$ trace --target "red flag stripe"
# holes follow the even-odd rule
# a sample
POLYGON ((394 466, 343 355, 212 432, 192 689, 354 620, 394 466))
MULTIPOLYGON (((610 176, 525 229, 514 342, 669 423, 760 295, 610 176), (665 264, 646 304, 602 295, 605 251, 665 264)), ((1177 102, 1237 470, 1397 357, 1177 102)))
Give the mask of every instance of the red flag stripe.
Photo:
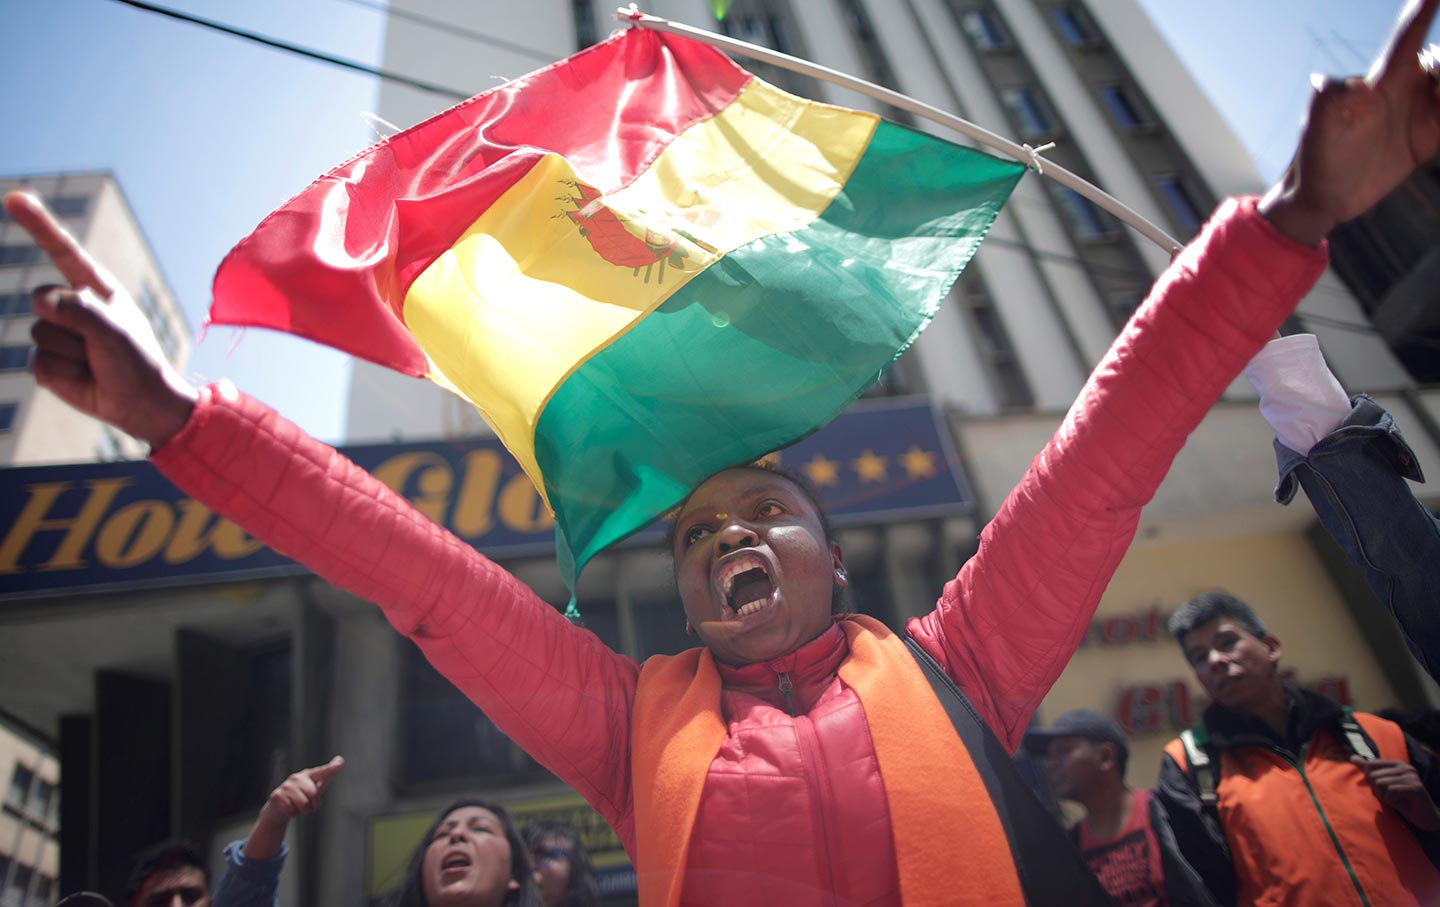
POLYGON ((222 261, 213 285, 212 323, 282 329, 415 376, 427 373, 427 361, 401 320, 400 306, 410 282, 439 256, 546 152, 565 155, 592 186, 607 194, 631 182, 677 134, 729 105, 752 76, 712 48, 636 28, 540 70, 476 96, 403 133, 378 143, 326 174, 269 217, 222 261))

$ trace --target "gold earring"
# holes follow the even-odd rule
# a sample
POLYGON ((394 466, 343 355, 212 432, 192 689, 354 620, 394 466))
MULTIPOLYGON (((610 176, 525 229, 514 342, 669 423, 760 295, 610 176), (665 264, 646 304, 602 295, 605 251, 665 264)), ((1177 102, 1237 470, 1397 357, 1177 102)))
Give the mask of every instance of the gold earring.
POLYGON ((716 518, 721 521, 725 520, 729 518, 729 513, 716 513, 716 518))

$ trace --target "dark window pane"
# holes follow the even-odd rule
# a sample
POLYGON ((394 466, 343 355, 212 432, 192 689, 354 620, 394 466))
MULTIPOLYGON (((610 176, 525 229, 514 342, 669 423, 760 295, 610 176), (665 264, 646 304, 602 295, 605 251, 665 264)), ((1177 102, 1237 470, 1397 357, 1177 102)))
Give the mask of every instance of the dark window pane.
POLYGON ((18 413, 19 403, 0 403, 0 432, 8 431, 13 428, 18 413))
POLYGON ((1026 87, 1005 89, 1001 93, 1001 99, 1010 114, 1021 137, 1028 140, 1052 137, 1057 131, 1057 120, 1047 101, 1037 89, 1026 87))
POLYGON ((24 369, 27 365, 29 360, 31 347, 27 345, 14 345, 0 346, 0 371, 11 371, 24 369))
MULTIPOLYGON (((401 642, 403 646, 401 724, 401 779, 405 784, 416 785, 438 782, 477 781, 484 779, 502 779, 521 774, 543 774, 543 769, 507 737, 472 703, 433 668, 413 644, 401 642)), ((532 700, 538 710, 545 708, 544 693, 541 689, 532 700)))
POLYGON ((33 264, 39 262, 43 257, 39 248, 34 245, 27 244, 23 245, 10 245, 0 246, 0 266, 13 266, 33 264))
POLYGON ((14 769, 5 802, 9 806, 23 812, 29 796, 29 791, 35 779, 33 770, 23 765, 17 763, 14 769))
POLYGON ((59 196, 47 199, 46 204, 57 217, 82 217, 88 211, 89 199, 84 196, 59 196))
POLYGON ((1099 33, 1087 14, 1078 8, 1066 6, 1052 9, 1050 15, 1052 21, 1064 42, 1073 48, 1088 48, 1097 46, 1100 42, 1099 33))
POLYGON ((987 10, 972 10, 965 13, 961 19, 962 26, 977 49, 984 51, 1000 51, 1010 49, 1012 45, 1009 37, 994 14, 987 10))
POLYGON ((1101 96, 1114 122, 1123 129, 1133 131, 1148 128, 1150 124, 1147 116, 1143 113, 1140 105, 1129 91, 1123 85, 1108 85, 1100 87, 1101 96))
POLYGON ((0 294, 0 317, 27 315, 32 312, 31 293, 23 291, 0 294))
POLYGON ((1089 200, 1068 187, 1060 187, 1057 194, 1057 199, 1068 224, 1077 238, 1091 240, 1107 239, 1116 235, 1118 230, 1112 217, 1089 200))
POLYGON ((632 608, 640 651, 636 653, 639 661, 658 654, 671 655, 699 645, 698 640, 685 632, 685 617, 677 595, 654 595, 632 599, 632 608))
POLYGON ((1178 177, 1172 176, 1163 176, 1157 182, 1160 192, 1176 221, 1184 231, 1192 233, 1198 230, 1203 221, 1203 217, 1192 197, 1178 177))

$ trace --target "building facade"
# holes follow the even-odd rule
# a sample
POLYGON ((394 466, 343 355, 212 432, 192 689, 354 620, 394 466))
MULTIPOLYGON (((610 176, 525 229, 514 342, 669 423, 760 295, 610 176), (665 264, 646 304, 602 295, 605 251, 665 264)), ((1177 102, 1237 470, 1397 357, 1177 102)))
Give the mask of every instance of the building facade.
MULTIPOLYGON (((397 881, 407 853, 434 811, 463 793, 503 800, 520 816, 565 816, 582 829, 614 904, 633 899, 633 882, 613 836, 579 798, 517 749, 368 604, 262 554, 248 537, 116 464, 103 471, 24 472, 0 550, 0 685, 6 710, 57 741, 67 780, 62 818, 61 883, 113 891, 135 849, 164 835, 190 835, 214 852, 245 830, 268 791, 290 772, 342 753, 348 761, 316 816, 292 826, 284 902, 339 907, 372 899, 397 881)), ((837 520, 855 607, 895 626, 930 609, 943 583, 976 551, 978 533, 1054 430, 1086 377, 1169 258, 1079 196, 1029 175, 926 333, 818 447, 782 454, 842 503, 850 486, 909 478, 943 467, 959 491, 942 506, 858 510, 837 520), (934 415, 885 430, 858 428, 869 414, 915 410, 934 415)), ((1191 237, 1221 197, 1263 189, 1248 156, 1132 0, 735 0, 720 23, 705 0, 655 0, 646 11, 723 31, 885 84, 1033 146, 1057 143, 1045 156, 1091 179, 1182 240, 1191 237)), ((1239 382, 1199 428, 1149 508, 1082 648, 1039 712, 1042 722, 1080 704, 1115 715, 1134 736, 1132 782, 1153 782, 1162 743, 1197 715, 1200 694, 1162 624, 1169 611, 1195 593, 1222 586, 1255 603, 1283 641, 1296 677, 1365 708, 1438 702, 1379 608, 1316 529, 1306 505, 1275 506, 1270 435, 1245 384, 1239 382)), ((557 607, 568 598, 546 540, 550 518, 516 467, 489 451, 485 424, 469 406, 429 385, 356 362, 347 418, 352 454, 432 516, 489 553, 557 607)), ((472 93, 566 55, 610 33, 609 6, 581 0, 534 0, 495 15, 455 0, 395 0, 390 5, 383 68, 472 93)), ((1424 391, 1366 319, 1365 302, 1328 275, 1302 305, 1295 326, 1315 331, 1345 385, 1376 394, 1405 426, 1423 464, 1440 470, 1440 395, 1424 391)), ((587 626, 614 649, 639 659, 688 647, 667 557, 650 536, 595 559, 578 593, 587 626)), ((379 116, 403 127, 441 110, 448 100, 387 81, 381 88, 379 116)), ((754 71, 796 93, 910 120, 831 86, 758 65, 754 71)))
POLYGON ((47 907, 56 899, 59 863, 59 761, 48 742, 0 720, 0 776, 7 784, 0 814, 0 905, 7 907, 47 907))
MULTIPOLYGON (((26 369, 30 357, 31 290, 40 285, 64 283, 59 274, 19 226, 0 213, 0 465, 20 465, 140 457, 146 452, 142 444, 74 411, 35 383, 26 369)), ((116 179, 104 171, 0 178, 0 193, 23 188, 42 197, 66 228, 101 261, 110 262, 115 278, 140 307, 166 357, 183 371, 192 347, 191 330, 116 179)))

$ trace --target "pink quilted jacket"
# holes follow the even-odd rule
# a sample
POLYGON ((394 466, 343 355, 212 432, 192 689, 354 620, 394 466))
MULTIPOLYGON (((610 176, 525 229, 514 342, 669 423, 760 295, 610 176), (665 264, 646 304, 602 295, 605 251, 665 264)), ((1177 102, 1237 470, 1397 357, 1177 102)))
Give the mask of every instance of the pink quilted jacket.
MULTIPOLYGON (((981 536, 980 550, 945 587, 934 611, 907 628, 946 670, 1010 749, 1071 655, 1132 536, 1141 513, 1192 428, 1323 271, 1326 253, 1296 247, 1256 214, 1254 199, 1225 204, 1196 242, 1179 257, 1096 370, 1057 432, 981 536)), ((635 828, 630 763, 630 722, 639 666, 568 622, 503 569, 436 525, 343 457, 224 383, 207 388, 184 431, 152 456, 154 462, 182 489, 328 580, 380 605, 395 628, 416 641, 436 667, 521 746, 579 792, 610 821, 633 854, 635 828)), ((688 904, 792 903, 893 904, 899 892, 888 809, 863 708, 835 672, 848 653, 843 635, 834 628, 795 652, 769 663, 722 669, 728 737, 710 768, 691 843, 683 899, 688 904), (780 672, 792 678, 796 717, 789 715, 777 683, 780 672)), ((963 885, 963 829, 957 829, 957 885, 963 885)))

